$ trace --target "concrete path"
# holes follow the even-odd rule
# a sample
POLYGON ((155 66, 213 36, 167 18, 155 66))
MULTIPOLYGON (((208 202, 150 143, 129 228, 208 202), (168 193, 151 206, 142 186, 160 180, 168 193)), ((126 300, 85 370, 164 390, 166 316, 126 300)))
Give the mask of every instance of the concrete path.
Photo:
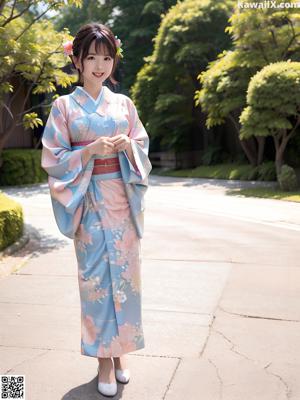
MULTIPOLYGON (((300 234, 300 204, 280 201, 226 196, 226 189, 242 184, 233 182, 151 176, 146 202, 145 234, 142 243, 143 318, 146 347, 138 352, 126 355, 133 378, 128 385, 118 385, 118 395, 114 398, 148 400, 275 400, 300 398, 300 278, 299 242, 300 234)), ((22 251, 0 262, 0 311, 1 315, 0 340, 0 374, 25 374, 27 400, 90 399, 104 398, 97 391, 97 360, 80 354, 80 316, 77 267, 72 241, 65 238, 57 230, 52 212, 47 185, 36 185, 23 189, 9 188, 4 190, 23 205, 32 239, 22 251)))

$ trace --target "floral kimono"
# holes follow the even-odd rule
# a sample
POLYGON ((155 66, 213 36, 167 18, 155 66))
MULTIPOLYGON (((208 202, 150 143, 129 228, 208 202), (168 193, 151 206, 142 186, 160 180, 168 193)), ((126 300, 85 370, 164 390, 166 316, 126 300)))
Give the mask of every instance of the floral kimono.
POLYGON ((94 357, 118 357, 125 353, 145 348, 142 324, 141 301, 141 254, 140 239, 143 235, 144 209, 144 195, 148 186, 148 176, 152 167, 148 157, 149 138, 131 99, 125 95, 112 92, 108 87, 103 86, 96 101, 81 87, 76 87, 73 93, 59 97, 54 102, 43 135, 42 166, 48 174, 48 180, 54 214, 59 230, 66 236, 73 239, 78 265, 78 277, 81 307, 81 354, 94 357), (129 136, 136 166, 132 165, 125 150, 103 156, 94 155, 84 166, 82 159, 82 148, 101 136, 112 136, 124 133, 129 136))

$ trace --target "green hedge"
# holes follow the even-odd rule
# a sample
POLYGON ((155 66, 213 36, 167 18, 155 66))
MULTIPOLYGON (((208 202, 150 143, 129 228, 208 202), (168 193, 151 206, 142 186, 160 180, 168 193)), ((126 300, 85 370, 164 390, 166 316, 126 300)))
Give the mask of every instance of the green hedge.
POLYGON ((3 164, 0 171, 0 185, 6 186, 10 186, 26 184, 30 184, 42 182, 46 180, 47 176, 45 171, 41 167, 41 150, 37 149, 7 149, 2 151, 3 164))
POLYGON ((0 193, 0 250, 2 250, 8 246, 12 244, 22 235, 23 231, 23 211, 21 205, 8 197, 2 193, 0 193))

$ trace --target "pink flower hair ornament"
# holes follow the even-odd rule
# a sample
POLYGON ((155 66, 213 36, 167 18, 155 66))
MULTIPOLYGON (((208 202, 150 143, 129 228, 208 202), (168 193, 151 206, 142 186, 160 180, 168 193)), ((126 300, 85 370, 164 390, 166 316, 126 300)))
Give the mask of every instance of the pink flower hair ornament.
MULTIPOLYGON (((63 45, 64 54, 67 56, 73 55, 73 42, 69 40, 69 41, 64 42, 63 45)), ((122 44, 121 40, 115 36, 115 42, 117 49, 116 54, 121 58, 123 58, 123 49, 121 48, 122 44)))
POLYGON ((64 54, 67 56, 73 55, 73 42, 69 40, 69 41, 64 42, 63 44, 64 54))
POLYGON ((121 40, 116 36, 115 37, 115 43, 117 48, 117 52, 115 53, 121 58, 123 58, 123 49, 121 48, 122 44, 121 40))

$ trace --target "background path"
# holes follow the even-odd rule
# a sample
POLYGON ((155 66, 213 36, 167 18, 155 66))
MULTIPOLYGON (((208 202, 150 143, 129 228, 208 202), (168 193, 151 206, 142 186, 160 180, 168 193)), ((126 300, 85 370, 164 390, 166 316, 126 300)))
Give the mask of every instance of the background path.
MULTIPOLYGON (((300 263, 299 258, 300 204, 275 200, 245 198, 226 196, 226 189, 241 185, 237 182, 151 176, 149 189, 146 196, 145 234, 142 243, 143 318, 146 348, 127 356, 132 375, 129 385, 120 385, 116 399, 171 400, 264 400, 299 399, 300 346, 300 263)), ((77 267, 72 241, 61 235, 55 226, 47 185, 43 184, 20 189, 10 188, 4 190, 23 205, 27 223, 32 239, 23 250, 9 260, 15 263, 15 273, 0 278, 0 374, 26 374, 27 400, 42 400, 69 399, 83 400, 102 398, 96 390, 97 376, 97 361, 91 357, 85 357, 80 354, 80 316, 77 267)))

